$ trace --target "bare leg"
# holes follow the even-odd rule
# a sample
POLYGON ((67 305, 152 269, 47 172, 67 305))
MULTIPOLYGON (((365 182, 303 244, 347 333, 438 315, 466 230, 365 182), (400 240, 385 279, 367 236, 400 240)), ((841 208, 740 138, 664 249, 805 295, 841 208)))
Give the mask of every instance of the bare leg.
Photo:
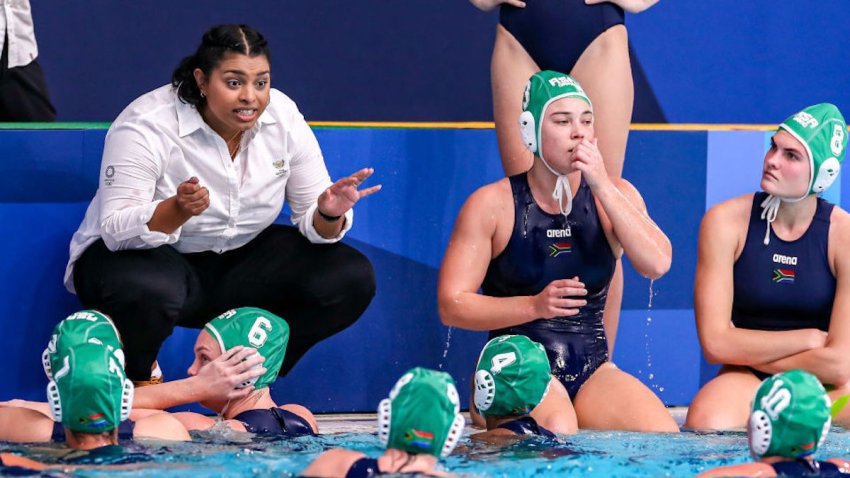
POLYGON ((649 432, 679 432, 678 426, 659 398, 640 381, 619 369, 612 363, 608 362, 599 367, 578 392, 574 404, 579 426, 583 429, 619 430, 649 432))
POLYGON ((699 430, 716 430, 739 429, 745 427, 750 413, 750 403, 761 382, 753 373, 743 367, 731 366, 724 366, 715 378, 710 381, 699 391, 689 407, 684 427, 699 430))
POLYGON ((587 48, 582 54, 570 74, 578 80, 593 103, 595 126, 595 132, 608 175, 620 178, 622 172, 634 100, 634 89, 628 49, 628 36, 624 25, 617 25, 600 34, 587 48))
POLYGON ((603 325, 606 336, 608 348, 609 358, 613 359, 613 354, 618 328, 620 312, 622 302, 623 286, 623 277, 622 262, 619 258, 616 263, 616 267, 609 286, 608 295, 606 299, 605 308, 603 312, 603 325))
POLYGON ((491 75, 494 117, 496 129, 496 133, 504 171, 506 176, 512 176, 529 170, 533 162, 533 154, 526 149, 522 142, 519 129, 518 120, 522 110, 522 99, 524 88, 531 75, 540 70, 518 41, 502 26, 498 24, 491 63, 491 75))
POLYGON ((573 405, 567 392, 563 385, 553 376, 550 380, 549 388, 547 393, 543 400, 530 414, 541 426, 553 432, 561 434, 575 434, 578 428, 578 424, 575 411, 573 405))

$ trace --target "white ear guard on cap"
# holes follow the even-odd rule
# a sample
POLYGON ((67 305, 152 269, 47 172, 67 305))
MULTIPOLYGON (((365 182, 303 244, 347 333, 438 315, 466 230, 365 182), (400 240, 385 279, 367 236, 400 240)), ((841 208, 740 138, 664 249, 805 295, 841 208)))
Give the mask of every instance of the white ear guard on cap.
MULTIPOLYGON (((254 385, 258 381, 259 377, 254 377, 243 382, 239 384, 234 388, 238 389, 242 389, 254 385)), ((261 368, 261 366, 258 362, 245 371, 249 371, 261 368)), ((242 360, 245 361, 253 358, 256 356, 261 356, 256 350, 253 354, 242 360)))
POLYGON ((378 410, 378 437, 383 447, 386 447, 388 443, 390 431, 391 413, 391 401, 389 398, 385 398, 379 403, 378 410))
POLYGON ((55 378, 51 377, 46 389, 48 402, 54 419, 57 422, 61 422, 62 418, 62 411, 60 395, 55 379, 65 376, 70 370, 69 359, 67 355, 63 359, 63 365, 60 370, 57 371, 55 378))
POLYGON ((132 403, 133 405, 135 387, 130 379, 125 379, 123 383, 123 387, 121 405, 120 420, 124 421, 128 419, 132 411, 132 403))
POLYGON ((475 373, 474 382, 475 387, 474 396, 474 401, 475 405, 479 411, 483 412, 489 409, 491 406, 495 397, 495 382, 491 374, 486 370, 480 370, 475 373))
POLYGON ((751 414, 749 425, 749 440, 752 453, 759 457, 766 453, 770 445, 772 437, 772 425, 767 415, 764 411, 758 410, 751 414))
POLYGON ((536 123, 533 114, 529 111, 523 111, 519 118, 519 124, 520 132, 523 143, 528 150, 533 153, 537 153, 538 149, 536 133, 536 123))
POLYGON ((44 350, 42 354, 42 363, 44 371, 49 380, 53 379, 52 373, 52 369, 50 357, 52 354, 56 352, 56 343, 58 338, 56 334, 52 334, 49 342, 47 346, 44 350))
POLYGON ((815 178, 816 178, 812 188, 814 192, 821 193, 831 186, 837 177, 840 170, 840 164, 837 158, 833 157, 830 157, 821 164, 815 178))
POLYGON ((457 413, 455 416, 448 434, 442 449, 441 450, 441 457, 446 457, 453 451, 462 435, 465 425, 465 420, 461 414, 457 413))
POLYGON ((56 382, 50 379, 46 389, 48 402, 54 421, 62 423, 62 412, 61 401, 56 382))
POLYGON ((48 379, 52 381, 52 368, 50 362, 50 351, 46 348, 42 354, 42 363, 44 371, 48 379))

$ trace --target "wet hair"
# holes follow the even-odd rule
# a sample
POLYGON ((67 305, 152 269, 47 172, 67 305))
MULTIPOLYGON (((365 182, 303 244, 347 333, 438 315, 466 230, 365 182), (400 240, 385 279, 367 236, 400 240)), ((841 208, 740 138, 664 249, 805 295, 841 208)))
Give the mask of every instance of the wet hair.
POLYGON ((74 431, 66 428, 66 433, 70 433, 71 436, 75 439, 77 443, 81 443, 85 439, 91 437, 96 437, 109 440, 110 438, 117 443, 118 437, 118 427, 113 429, 105 432, 97 433, 90 433, 74 431))
POLYGON ((246 25, 227 24, 213 27, 204 34, 200 45, 195 53, 183 59, 173 73, 171 83, 177 90, 178 96, 182 102, 198 106, 204 104, 206 99, 201 96, 201 92, 194 78, 194 71, 197 67, 208 77, 213 70, 218 67, 225 55, 232 53, 244 54, 250 57, 265 56, 267 60, 271 61, 270 53, 266 39, 257 31, 246 25))

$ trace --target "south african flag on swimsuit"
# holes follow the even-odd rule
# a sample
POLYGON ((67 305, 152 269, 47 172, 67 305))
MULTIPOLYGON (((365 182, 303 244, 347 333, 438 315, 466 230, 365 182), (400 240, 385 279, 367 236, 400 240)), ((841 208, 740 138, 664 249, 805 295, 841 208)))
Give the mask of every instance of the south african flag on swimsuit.
POLYGON ((796 272, 791 269, 782 269, 778 268, 773 270, 773 276, 772 281, 775 283, 795 283, 796 272))
POLYGON ((570 253, 572 249, 572 244, 569 242, 561 242, 557 243, 552 243, 549 248, 549 253, 550 257, 556 257, 563 253, 570 253))

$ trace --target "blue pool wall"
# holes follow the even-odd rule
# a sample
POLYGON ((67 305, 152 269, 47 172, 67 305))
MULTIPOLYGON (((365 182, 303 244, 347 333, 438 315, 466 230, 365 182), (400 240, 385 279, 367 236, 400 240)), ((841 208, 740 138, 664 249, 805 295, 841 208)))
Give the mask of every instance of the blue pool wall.
MULTIPOLYGON (((458 211, 471 191, 502 176, 493 129, 314 128, 333 178, 367 166, 375 167, 374 183, 382 183, 383 190, 357 204, 355 226, 344 240, 369 256, 377 275, 377 296, 357 324, 313 348, 287 377, 278 380, 271 389, 277 401, 301 403, 318 412, 373 411, 399 375, 412 366, 426 366, 451 372, 466 403, 471 370, 487 334, 447 328, 440 323, 435 300, 438 269, 458 211)), ((695 329, 692 304, 697 232, 701 218, 708 207, 730 197, 755 190, 770 131, 678 131, 674 129, 661 131, 641 130, 631 132, 624 174, 642 193, 652 216, 671 239, 675 255, 670 273, 652 284, 637 274, 625 260, 625 295, 613 360, 652 388, 667 405, 687 405, 700 387, 717 369, 704 362, 695 329)), ((105 132, 104 128, 55 130, 0 130, 0 219, 5 247, 0 250, 0 325, 0 349, 8 365, 0 368, 0 400, 15 397, 42 401, 46 384, 39 358, 54 324, 80 307, 75 296, 65 291, 62 282, 69 241, 95 191, 105 132)), ((184 377, 197 330, 177 328, 161 351, 160 362, 168 379, 184 377)), ((826 196, 840 205, 845 174, 826 196)))

